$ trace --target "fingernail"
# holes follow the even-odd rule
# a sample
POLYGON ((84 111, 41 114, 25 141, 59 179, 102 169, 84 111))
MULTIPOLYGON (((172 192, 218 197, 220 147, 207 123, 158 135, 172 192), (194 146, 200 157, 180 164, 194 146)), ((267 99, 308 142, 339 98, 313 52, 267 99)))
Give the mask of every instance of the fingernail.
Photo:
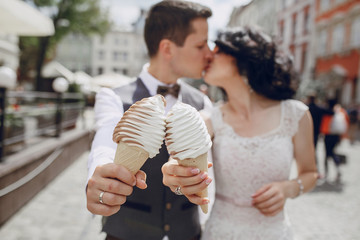
POLYGON ((212 181, 212 180, 213 179, 209 178, 205 180, 205 182, 208 186, 212 181))
POLYGON ((136 179, 132 184, 132 186, 135 186, 136 184, 136 179))
POLYGON ((204 179, 209 175, 205 172, 203 172, 200 177, 202 178, 200 179, 204 179))
POLYGON ((206 204, 210 203, 210 200, 208 198, 204 198, 206 199, 203 199, 203 203, 206 204))
POLYGON ((196 168, 195 168, 191 170, 191 173, 196 174, 200 173, 200 169, 196 168))

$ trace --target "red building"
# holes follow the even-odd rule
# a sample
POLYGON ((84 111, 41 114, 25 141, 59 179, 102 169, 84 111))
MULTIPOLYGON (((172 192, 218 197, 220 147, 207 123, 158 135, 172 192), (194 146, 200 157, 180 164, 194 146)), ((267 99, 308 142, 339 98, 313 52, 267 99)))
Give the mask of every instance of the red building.
POLYGON ((315 72, 317 81, 322 81, 325 89, 329 98, 336 97, 343 105, 347 106, 354 103, 360 103, 360 83, 359 79, 360 67, 360 0, 316 0, 315 9, 316 41, 316 49, 315 72))

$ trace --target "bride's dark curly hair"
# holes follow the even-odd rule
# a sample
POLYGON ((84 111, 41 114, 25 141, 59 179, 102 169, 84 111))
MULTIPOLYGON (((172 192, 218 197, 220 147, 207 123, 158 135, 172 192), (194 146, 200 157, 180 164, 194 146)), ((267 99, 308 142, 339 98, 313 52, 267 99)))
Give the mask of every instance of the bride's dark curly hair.
POLYGON ((274 100, 283 100, 292 98, 296 92, 299 80, 293 66, 292 56, 285 53, 279 50, 273 38, 258 30, 245 26, 247 27, 232 28, 219 33, 215 44, 219 47, 219 51, 229 54, 236 58, 237 62, 237 65, 240 75, 247 77, 250 87, 259 94, 274 100))

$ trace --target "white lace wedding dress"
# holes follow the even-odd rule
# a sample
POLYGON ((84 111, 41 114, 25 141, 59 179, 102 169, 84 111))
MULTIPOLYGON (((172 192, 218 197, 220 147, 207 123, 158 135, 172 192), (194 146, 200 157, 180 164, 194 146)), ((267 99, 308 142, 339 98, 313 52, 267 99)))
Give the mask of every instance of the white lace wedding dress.
POLYGON ((286 100, 281 102, 281 118, 280 125, 275 129, 263 135, 249 138, 241 137, 234 132, 231 126, 223 122, 220 108, 216 106, 211 118, 214 130, 215 137, 213 141, 213 155, 216 189, 216 197, 211 214, 206 224, 202 239, 207 240, 283 240, 294 239, 285 210, 273 217, 266 217, 251 205, 251 195, 265 184, 275 181, 281 181, 289 178, 291 163, 293 159, 293 147, 292 138, 297 131, 299 121, 308 108, 302 102, 294 100, 286 100))

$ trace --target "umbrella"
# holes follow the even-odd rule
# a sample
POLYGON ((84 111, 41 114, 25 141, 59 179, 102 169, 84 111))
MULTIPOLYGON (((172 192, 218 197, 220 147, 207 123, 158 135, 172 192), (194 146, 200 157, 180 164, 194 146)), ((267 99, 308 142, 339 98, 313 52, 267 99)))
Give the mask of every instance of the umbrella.
POLYGON ((0 33, 7 34, 12 34, 20 36, 48 36, 54 34, 54 26, 52 20, 46 16, 38 10, 23 2, 19 0, 0 0, 0 33))
POLYGON ((107 73, 109 74, 105 74, 99 75, 93 78, 91 84, 92 84, 92 88, 95 89, 103 87, 107 87, 112 88, 118 87, 131 82, 135 80, 135 79, 121 74, 115 73, 107 73))

